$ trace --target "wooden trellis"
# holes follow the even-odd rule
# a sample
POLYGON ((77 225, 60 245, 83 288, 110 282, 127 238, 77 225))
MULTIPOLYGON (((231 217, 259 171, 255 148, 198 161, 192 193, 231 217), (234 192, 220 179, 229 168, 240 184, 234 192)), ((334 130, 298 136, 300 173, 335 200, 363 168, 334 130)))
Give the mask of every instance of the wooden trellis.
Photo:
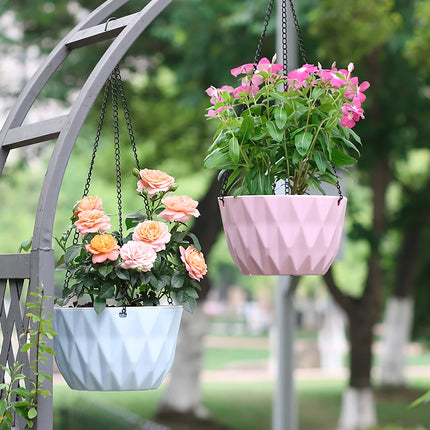
MULTIPOLYGON (((28 320, 24 315, 24 304, 30 300, 29 292, 36 291, 42 284, 46 295, 53 296, 54 274, 54 254, 52 248, 52 233, 58 197, 65 171, 73 148, 82 126, 97 96, 113 69, 133 43, 145 29, 172 0, 152 0, 137 13, 115 19, 106 26, 106 21, 112 13, 128 2, 128 0, 107 0, 78 25, 58 44, 26 85, 6 120, 0 134, 0 177, 10 151, 17 148, 56 139, 55 146, 46 173, 39 199, 34 226, 31 252, 27 254, 0 254, 0 336, 2 343, 0 353, 0 364, 11 365, 17 360, 25 364, 24 371, 29 376, 29 357, 19 351, 17 345, 19 337, 28 327, 28 320), (114 39, 94 68, 67 114, 33 124, 23 125, 28 112, 51 77, 73 50, 109 39, 114 39), (6 295, 10 296, 10 303, 6 304, 5 299, 6 295)), ((48 430, 53 428, 52 397, 38 397, 38 415, 34 429, 48 430)), ((42 365, 41 372, 52 375, 52 360, 42 365)), ((46 380, 43 387, 52 392, 52 383, 46 380)), ((52 301, 44 303, 48 311, 52 311, 52 301)), ((25 425, 17 419, 17 430, 25 425)), ((0 381, 4 380, 4 372, 0 371, 0 381)))

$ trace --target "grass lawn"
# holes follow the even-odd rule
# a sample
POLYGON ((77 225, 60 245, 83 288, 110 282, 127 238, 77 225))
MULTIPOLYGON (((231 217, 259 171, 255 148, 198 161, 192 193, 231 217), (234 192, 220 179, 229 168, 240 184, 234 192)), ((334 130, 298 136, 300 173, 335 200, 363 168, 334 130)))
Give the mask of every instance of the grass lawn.
MULTIPOLYGON (((146 419, 153 419, 158 401, 162 393, 162 388, 156 391, 115 393, 85 392, 73 391, 63 386, 56 386, 54 390, 54 414, 56 418, 55 430, 68 430, 63 421, 58 421, 64 414, 67 407, 71 409, 76 421, 81 415, 81 422, 86 424, 81 427, 69 427, 75 429, 96 429, 101 428, 105 430, 126 428, 133 429, 131 420, 125 428, 114 423, 112 416, 119 414, 125 410, 146 419), (97 409, 99 413, 89 425, 89 418, 97 409)), ((270 382, 246 382, 236 383, 214 382, 203 384, 204 403, 216 420, 236 430, 269 430, 271 426, 272 400, 274 384, 270 382)), ((341 381, 299 381, 297 385, 298 397, 300 430, 334 430, 338 417, 342 391, 345 383, 341 381)), ((407 405, 418 396, 418 391, 384 393, 377 390, 376 394, 379 425, 397 424, 407 428, 421 425, 430 430, 430 407, 427 403, 411 410, 407 405)), ((430 386, 430 380, 413 381, 415 388, 423 390, 430 386)))
MULTIPOLYGON (((157 404, 162 394, 163 387, 156 391, 136 392, 83 392, 73 391, 65 386, 56 386, 54 390, 54 430, 62 430, 101 429, 106 430, 137 429, 136 419, 154 419, 157 404)), ((261 382, 204 382, 202 386, 204 403, 216 421, 225 425, 232 430, 271 430, 271 422, 274 381, 261 382)), ((299 430, 334 430, 339 416, 342 393, 346 385, 346 381, 334 380, 300 380, 296 382, 298 399, 299 430)), ((377 415, 381 430, 417 429, 421 425, 420 430, 430 430, 430 404, 424 404, 412 409, 408 407, 410 403, 430 388, 430 378, 411 381, 413 389, 400 392, 382 392, 376 388, 377 415), (394 424, 402 427, 387 427, 394 424)), ((227 347, 212 346, 205 349, 204 369, 212 371, 224 369, 259 368, 270 356, 270 350, 260 342, 256 344, 250 338, 250 343, 246 342, 246 347, 239 347, 235 343, 227 347)), ((414 357, 414 364, 429 364, 428 351, 421 357, 414 357)), ((171 430, 194 430, 198 428, 182 426, 171 430)), ((200 429, 209 430, 204 424, 200 429)))

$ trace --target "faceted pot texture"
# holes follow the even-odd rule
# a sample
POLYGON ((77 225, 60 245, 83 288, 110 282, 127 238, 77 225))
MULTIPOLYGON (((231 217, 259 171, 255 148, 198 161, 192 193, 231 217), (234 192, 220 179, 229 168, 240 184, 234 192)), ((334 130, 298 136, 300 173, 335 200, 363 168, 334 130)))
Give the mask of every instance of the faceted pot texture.
POLYGON ((70 388, 77 390, 102 391, 147 390, 158 388, 170 369, 174 359, 177 338, 183 309, 182 306, 158 306, 156 307, 127 307, 127 317, 120 317, 121 307, 106 308, 101 314, 97 315, 93 308, 64 308, 54 309, 54 325, 57 335, 54 339, 57 366, 70 388))
POLYGON ((347 202, 346 197, 339 201, 339 197, 329 196, 285 195, 261 195, 253 196, 225 197, 219 200, 219 205, 228 247, 232 258, 242 274, 247 275, 321 275, 326 273, 336 256, 341 238, 347 202))

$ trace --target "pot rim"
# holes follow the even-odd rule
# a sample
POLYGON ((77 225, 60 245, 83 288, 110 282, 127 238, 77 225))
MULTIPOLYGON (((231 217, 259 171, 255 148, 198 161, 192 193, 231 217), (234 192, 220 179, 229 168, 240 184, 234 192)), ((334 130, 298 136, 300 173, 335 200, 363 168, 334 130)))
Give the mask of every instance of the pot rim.
MULTIPOLYGON (((339 196, 331 195, 241 195, 237 196, 227 196, 221 197, 220 195, 217 199, 221 201, 226 200, 237 199, 260 198, 266 198, 270 199, 283 198, 297 199, 306 198, 329 198, 339 200, 339 196)), ((347 196, 343 196, 341 200, 347 200, 347 196)))
MULTIPOLYGON (((163 310, 183 308, 183 305, 160 305, 156 306, 126 306, 126 310, 137 309, 147 309, 145 310, 152 309, 163 310)), ((67 311, 89 311, 94 312, 94 307, 84 306, 86 307, 69 307, 55 306, 54 311, 60 310, 67 311)), ((109 312, 121 310, 124 306, 113 306, 111 307, 107 307, 101 312, 107 311, 109 312)))

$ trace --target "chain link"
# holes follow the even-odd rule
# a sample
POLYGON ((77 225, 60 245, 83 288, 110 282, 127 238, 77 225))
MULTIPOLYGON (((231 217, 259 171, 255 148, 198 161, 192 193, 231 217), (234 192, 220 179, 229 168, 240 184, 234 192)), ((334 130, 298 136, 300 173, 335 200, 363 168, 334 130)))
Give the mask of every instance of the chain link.
POLYGON ((119 68, 117 65, 114 70, 114 71, 118 85, 121 100, 125 119, 127 127, 131 145, 134 156, 137 169, 140 170, 140 166, 137 152, 134 134, 133 128, 130 115, 126 98, 125 91, 119 68))
POLYGON ((96 155, 99 144, 101 132, 103 126, 105 115, 107 103, 110 91, 110 79, 107 80, 105 87, 104 92, 101 109, 98 121, 96 134, 93 147, 89 170, 87 178, 82 197, 88 196, 91 181, 94 165, 96 155))
MULTIPOLYGON (((128 131, 130 142, 134 156, 137 169, 140 171, 140 166, 137 151, 133 128, 130 115, 126 98, 125 91, 121 76, 119 67, 117 65, 114 72, 119 90, 122 105, 125 119, 128 131)), ((146 213, 149 213, 149 206, 147 197, 143 196, 146 213)))
POLYGON ((257 47, 254 59, 254 64, 258 63, 258 62, 261 58, 262 49, 268 26, 273 8, 274 4, 274 0, 269 0, 264 20, 263 30, 260 36, 260 38, 257 47))
POLYGON ((172 306, 173 304, 174 306, 174 303, 172 298, 169 293, 168 295, 167 293, 167 299, 168 305, 172 306))
MULTIPOLYGON (((275 0, 269 0, 266 10, 264 21, 263 29, 259 39, 257 47, 254 58, 254 70, 256 70, 257 63, 261 58, 262 50, 267 30, 272 12, 275 0)), ((229 178, 233 171, 234 170, 226 170, 223 174, 221 179, 222 183, 219 196, 220 200, 224 203, 224 197, 227 195, 228 191, 227 183, 229 178)), ((239 116, 240 116, 244 108, 243 106, 242 111, 238 112, 239 116)))
POLYGON ((124 304, 120 313, 119 312, 119 317, 122 318, 126 318, 127 316, 127 312, 126 307, 124 304))
POLYGON ((331 164, 332 168, 336 177, 336 185, 339 197, 338 201, 338 205, 340 205, 341 200, 345 197, 343 196, 340 184, 339 177, 337 174, 335 166, 332 162, 331 164))
POLYGON ((123 246, 122 212, 121 178, 120 151, 120 137, 119 130, 118 107, 118 84, 115 71, 111 75, 111 88, 112 110, 114 140, 115 163, 116 181, 117 204, 118 208, 119 237, 119 245, 123 246))
POLYGON ((302 58, 304 64, 307 64, 307 58, 306 51, 305 51, 303 39, 300 27, 295 9, 293 0, 289 0, 291 10, 294 23, 298 39, 298 42, 299 48, 302 58))

